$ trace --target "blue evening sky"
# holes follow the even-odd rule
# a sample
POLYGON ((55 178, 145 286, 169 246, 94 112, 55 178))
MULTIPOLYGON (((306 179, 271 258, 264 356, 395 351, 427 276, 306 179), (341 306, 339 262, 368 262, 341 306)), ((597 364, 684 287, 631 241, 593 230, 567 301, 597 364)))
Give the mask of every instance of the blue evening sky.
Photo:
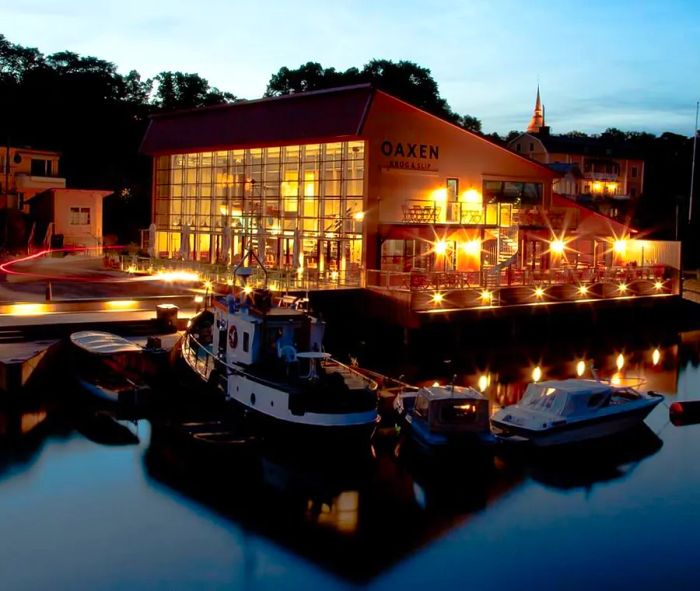
POLYGON ((531 114, 539 78, 548 123, 555 133, 575 130, 598 133, 608 127, 659 133, 667 130, 692 136, 696 102, 700 97, 700 0, 461 0, 406 0, 331 2, 327 0, 265 1, 212 0, 204 2, 176 0, 0 0, 0 32, 13 42, 36 47, 46 54, 65 49, 113 61, 123 73, 135 68, 146 78, 165 70, 197 72, 214 86, 245 98, 260 98, 271 75, 282 66, 295 67, 310 60, 341 69, 362 65, 372 58, 407 59, 430 68, 442 95, 456 112, 481 118, 485 132, 524 129, 531 114))

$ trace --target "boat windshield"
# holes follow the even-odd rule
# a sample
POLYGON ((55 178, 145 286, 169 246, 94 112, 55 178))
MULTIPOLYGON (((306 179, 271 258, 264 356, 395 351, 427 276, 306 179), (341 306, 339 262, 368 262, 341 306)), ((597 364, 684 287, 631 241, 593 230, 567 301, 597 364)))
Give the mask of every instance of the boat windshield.
POLYGON ((527 388, 522 400, 522 405, 535 410, 544 411, 555 414, 561 414, 566 406, 567 396, 565 392, 552 387, 535 384, 530 384, 527 388))

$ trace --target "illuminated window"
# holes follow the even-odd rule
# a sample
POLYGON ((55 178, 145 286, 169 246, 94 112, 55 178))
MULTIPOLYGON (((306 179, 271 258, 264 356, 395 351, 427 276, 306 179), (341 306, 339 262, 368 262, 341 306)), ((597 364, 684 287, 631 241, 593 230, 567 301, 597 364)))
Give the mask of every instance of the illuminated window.
POLYGON ((69 225, 90 225, 90 208, 80 207, 71 207, 69 214, 69 225))

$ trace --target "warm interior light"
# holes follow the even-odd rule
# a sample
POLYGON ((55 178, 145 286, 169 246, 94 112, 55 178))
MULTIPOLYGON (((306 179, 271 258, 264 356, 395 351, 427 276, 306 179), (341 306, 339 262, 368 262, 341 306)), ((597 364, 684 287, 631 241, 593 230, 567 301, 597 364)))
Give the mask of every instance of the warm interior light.
POLYGON ((465 253, 470 255, 475 256, 479 255, 481 250, 481 243, 479 239, 474 239, 463 243, 462 247, 465 253))
POLYGON ((583 376, 583 375, 585 371, 585 363, 583 360, 579 360, 576 366, 576 375, 579 377, 583 376))
POLYGON ((162 272, 157 274, 157 278, 161 280, 168 281, 184 281, 182 282, 190 281, 195 282, 200 280, 198 273, 183 271, 173 271, 171 272, 162 272))
POLYGON ((621 353, 617 356, 616 361, 616 366, 619 372, 624 367, 625 361, 624 355, 621 353))
POLYGON ((443 302, 444 297, 442 293, 437 292, 432 295, 431 299, 433 303, 439 304, 443 302))
POLYGON ((652 356, 652 361, 654 366, 658 365, 660 361, 661 354, 659 349, 657 348, 653 351, 652 356))
POLYGON ((626 251, 627 247, 627 243, 628 241, 624 239, 614 240, 613 247, 614 251, 618 254, 624 254, 626 251))
POLYGON ((491 299, 491 292, 487 290, 483 290, 480 295, 481 295, 481 299, 486 302, 489 302, 491 299))
POLYGON ((542 377, 542 371, 540 367, 541 366, 537 366, 533 369, 532 374, 532 379, 535 383, 536 382, 540 381, 542 377))
POLYGON ((339 276, 339 275, 338 271, 332 271, 331 274, 331 280, 336 281, 338 280, 339 276))
POLYGON ((478 382, 478 387, 480 392, 484 392, 488 386, 488 377, 484 374, 483 374, 479 377, 478 382))
POLYGON ((205 290, 207 291, 211 291, 213 286, 213 284, 211 281, 207 280, 203 283, 203 285, 205 290))
POLYGON ((435 381, 432 385, 432 387, 436 387, 434 388, 440 387, 440 386, 439 382, 435 381))
POLYGON ((443 240, 440 240, 435 243, 434 250, 436 254, 440 255, 444 255, 447 251, 448 246, 447 242, 443 240))
POLYGON ((596 181, 592 183, 592 191, 598 193, 602 192, 603 186, 604 185, 600 182, 596 181))
POLYGON ((227 206, 225 205, 221 205, 219 209, 221 215, 227 215, 228 211, 227 206))
POLYGON ((353 214, 353 219, 356 221, 360 222, 364 220, 365 214, 363 211, 358 211, 353 214))
POLYGON ((563 241, 559 239, 556 239, 550 242, 550 250, 554 253, 559 254, 563 253, 565 249, 565 245, 563 241))
POLYGON ((536 297, 540 298, 543 297, 544 293, 544 289, 541 287, 537 287, 534 292, 536 297))
POLYGON ((48 307, 46 304, 34 303, 26 303, 22 304, 15 304, 10 306, 9 309, 10 314, 18 316, 27 316, 40 315, 48 311, 48 307))
POLYGON ((134 300, 112 300, 105 303, 106 309, 117 310, 128 310, 134 308, 138 303, 134 300))
POLYGON ((129 265, 127 269, 127 273, 132 274, 134 274, 135 273, 137 269, 135 265, 129 265))
POLYGON ((200 295, 196 295, 194 298, 194 302, 198 304, 200 304, 204 302, 204 297, 200 295))

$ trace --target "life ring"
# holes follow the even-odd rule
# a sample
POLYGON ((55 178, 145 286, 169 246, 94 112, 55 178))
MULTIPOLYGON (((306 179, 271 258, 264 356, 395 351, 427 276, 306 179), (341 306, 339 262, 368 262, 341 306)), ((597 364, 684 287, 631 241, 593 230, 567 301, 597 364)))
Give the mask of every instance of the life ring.
POLYGON ((238 340, 237 326, 233 325, 229 327, 228 333, 228 337, 229 347, 233 349, 237 348, 238 340))

